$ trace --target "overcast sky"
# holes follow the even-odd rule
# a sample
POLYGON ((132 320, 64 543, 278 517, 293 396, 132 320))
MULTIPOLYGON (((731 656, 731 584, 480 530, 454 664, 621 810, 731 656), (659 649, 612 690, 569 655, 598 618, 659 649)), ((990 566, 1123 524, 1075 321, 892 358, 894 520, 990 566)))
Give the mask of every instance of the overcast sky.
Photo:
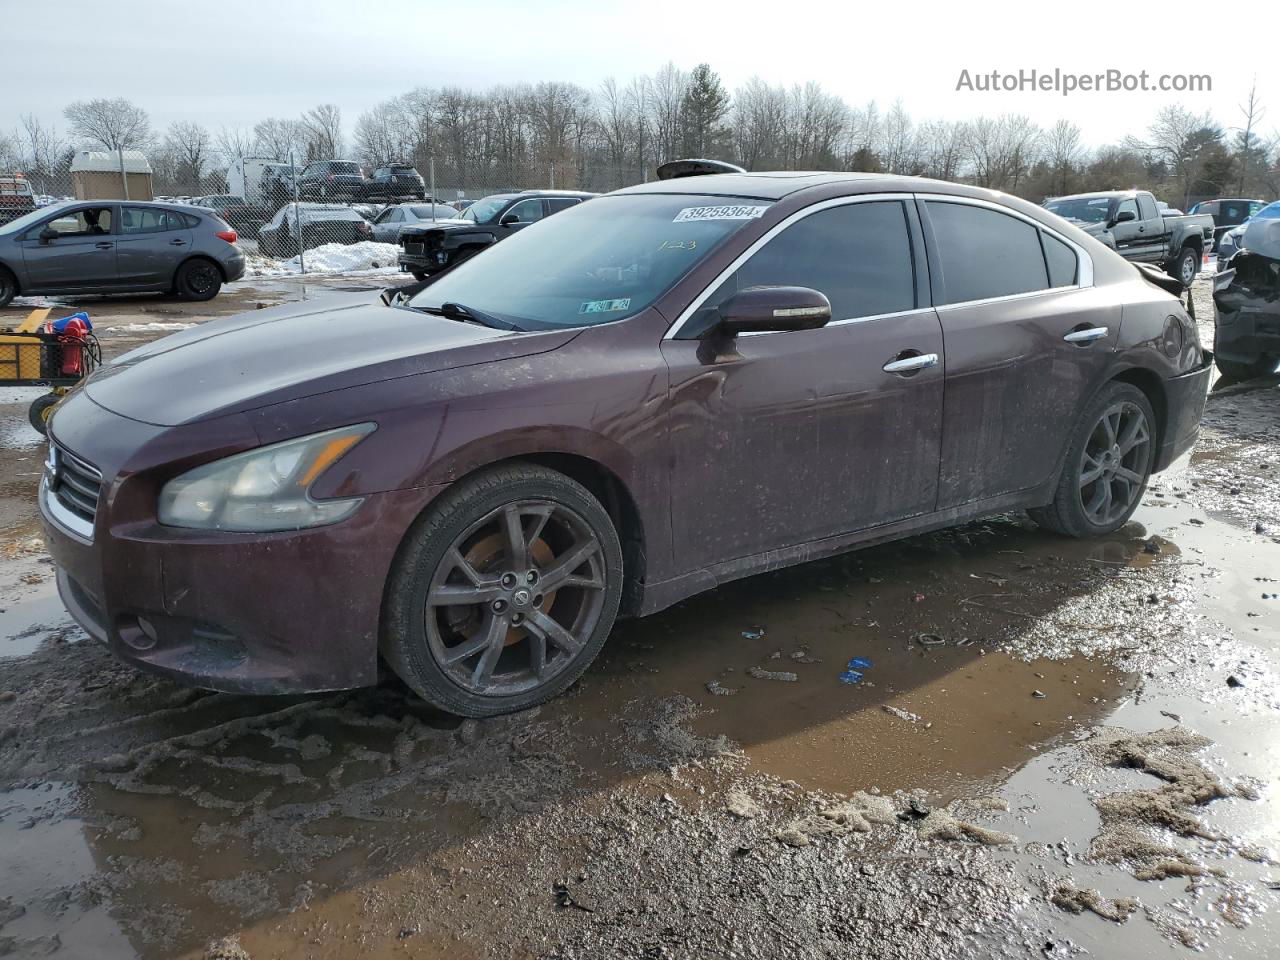
MULTIPOLYGON (((22 112, 33 112, 66 128, 60 111, 69 101, 122 95, 145 107, 158 130, 177 119, 193 119, 215 130, 223 125, 247 127, 266 116, 293 116, 320 102, 338 104, 348 136, 361 110, 418 86, 471 86, 556 79, 595 89, 604 77, 651 73, 670 59, 683 69, 708 61, 731 90, 756 73, 771 83, 818 82, 853 105, 902 99, 915 118, 963 119, 982 113, 1025 112, 1046 127, 1062 116, 1078 123, 1093 146, 1139 132, 1154 111, 1169 101, 1212 112, 1224 127, 1241 123, 1238 108, 1254 76, 1269 111, 1263 133, 1280 130, 1280 65, 1269 30, 1279 21, 1273 3, 1239 0, 1227 6, 1173 1, 1139 7, 1110 2, 878 3, 875 9, 848 0, 720 3, 584 0, 416 0, 221 0, 208 4, 129 0, 53 0, 42 5, 21 4, 20 19, 3 18, 10 31, 20 22, 29 42, 12 33, 3 45, 9 83, 0 103, 0 129, 14 129, 22 112), (955 90, 961 72, 1034 70, 1090 74, 1112 68, 1134 73, 1206 73, 1212 76, 1212 93, 982 93, 955 90), (1260 54, 1248 54, 1249 37, 1257 37, 1260 54)), ((0 0, 0 8, 19 8, 18 0, 0 0)))

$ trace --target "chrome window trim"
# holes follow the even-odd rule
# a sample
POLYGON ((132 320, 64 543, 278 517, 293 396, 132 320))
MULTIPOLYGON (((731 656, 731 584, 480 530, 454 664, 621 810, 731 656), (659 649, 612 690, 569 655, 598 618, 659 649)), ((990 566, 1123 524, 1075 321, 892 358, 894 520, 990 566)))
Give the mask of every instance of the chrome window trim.
MULTIPOLYGON (((915 195, 908 193, 882 193, 878 194, 862 194, 828 199, 798 210, 776 225, 759 238, 720 273, 690 303, 664 333, 663 340, 677 339, 676 334, 719 286, 761 248, 784 230, 796 222, 822 210, 859 203, 882 201, 894 201, 903 202, 913 200, 915 195)), ((769 335, 783 331, 760 331, 753 335, 769 335)), ((852 320, 872 320, 876 317, 848 318, 852 320)), ((828 323, 846 323, 847 319, 828 323)), ((912 308, 912 312, 921 308, 912 308)))
MULTIPOLYGON (((1090 288, 1094 287, 1094 266, 1090 254, 1071 238, 1021 212, 991 201, 947 194, 915 193, 884 193, 859 195, 829 199, 799 210, 769 230, 720 273, 678 316, 664 334, 663 340, 674 340, 678 332, 717 288, 763 246, 789 226, 807 216, 825 209, 857 203, 881 201, 916 201, 957 203, 988 209, 1021 220, 1066 244, 1077 255, 1077 281, 1073 284, 990 298, 963 301, 872 316, 832 320, 827 326, 861 322, 869 322, 931 310, 944 311, 961 307, 990 304, 1090 288)), ((753 336, 770 335, 781 331, 759 331, 748 335, 753 336)))
POLYGON ((1063 286, 992 298, 964 301, 938 306, 940 310, 946 307, 993 302, 1072 289, 1094 287, 1094 267, 1092 259, 1086 250, 1069 237, 1021 212, 994 202, 981 199, 941 194, 916 194, 916 199, 928 202, 944 202, 961 204, 988 209, 1023 221, 1045 232, 1064 243, 1077 254, 1077 283, 1063 286))

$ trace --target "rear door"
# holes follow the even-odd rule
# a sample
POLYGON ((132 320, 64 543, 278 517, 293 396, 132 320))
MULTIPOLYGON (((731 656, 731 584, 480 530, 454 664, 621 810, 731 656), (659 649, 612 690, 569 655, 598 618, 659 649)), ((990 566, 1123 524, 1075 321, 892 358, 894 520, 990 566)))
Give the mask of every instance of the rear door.
POLYGON ((84 204, 64 210, 26 231, 21 241, 29 289, 40 292, 55 292, 112 287, 117 285, 115 220, 117 209, 114 204, 84 204), (45 241, 39 239, 40 232, 48 227, 59 233, 56 239, 45 241))
POLYGON ((661 346, 670 371, 672 472, 682 491, 672 499, 672 527, 679 557, 707 567, 932 511, 936 497, 943 395, 943 343, 938 318, 927 302, 927 287, 915 277, 920 238, 905 198, 845 198, 802 211, 756 245, 712 288, 685 323, 699 330, 706 313, 741 288, 762 285, 800 285, 820 290, 832 301, 833 321, 824 329, 738 336, 730 352, 708 349, 709 340, 682 338, 679 328, 661 346), (884 369, 905 358, 915 358, 900 373, 884 369))
POLYGON ((154 207, 132 207, 124 204, 121 208, 117 245, 117 267, 121 285, 132 288, 151 287, 166 289, 171 285, 178 266, 192 250, 192 231, 182 213, 154 207))
POLYGON ((1121 310, 1092 286, 1092 264, 1087 254, 1066 240, 1003 207, 982 201, 923 196, 919 204, 928 235, 933 293, 946 344, 946 393, 938 504, 940 510, 1032 489, 1052 477, 1080 408, 1102 377, 1118 336, 1121 310))

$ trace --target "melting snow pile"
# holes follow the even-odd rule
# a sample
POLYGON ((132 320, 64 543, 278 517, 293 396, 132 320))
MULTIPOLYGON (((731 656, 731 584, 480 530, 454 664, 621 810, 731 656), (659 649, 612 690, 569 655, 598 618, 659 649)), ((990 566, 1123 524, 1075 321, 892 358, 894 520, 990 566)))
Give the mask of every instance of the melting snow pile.
POLYGON ((325 274, 398 271, 398 245, 371 241, 363 241, 355 244, 329 243, 306 251, 301 259, 296 257, 285 260, 274 260, 257 256, 248 256, 246 276, 251 277, 277 276, 301 273, 304 262, 306 274, 325 274))

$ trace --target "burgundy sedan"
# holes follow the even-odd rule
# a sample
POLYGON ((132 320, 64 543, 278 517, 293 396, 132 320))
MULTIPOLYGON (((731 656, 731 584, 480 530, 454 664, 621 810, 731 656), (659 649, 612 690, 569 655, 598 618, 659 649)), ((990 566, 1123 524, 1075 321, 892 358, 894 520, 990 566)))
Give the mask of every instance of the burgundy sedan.
POLYGON ((690 177, 628 188, 556 215, 423 285, 261 311, 207 323, 138 349, 104 366, 55 410, 40 502, 64 603, 87 631, 132 665, 205 688, 255 693, 318 691, 374 684, 381 656, 424 698, 459 715, 486 716, 527 707, 564 691, 594 659, 618 615, 647 615, 728 580, 1020 507, 1048 530, 1075 536, 1109 534, 1129 519, 1150 477, 1194 444, 1211 369, 1178 298, 1108 248, 1041 208, 997 193, 948 183, 866 174, 775 173, 690 177))

